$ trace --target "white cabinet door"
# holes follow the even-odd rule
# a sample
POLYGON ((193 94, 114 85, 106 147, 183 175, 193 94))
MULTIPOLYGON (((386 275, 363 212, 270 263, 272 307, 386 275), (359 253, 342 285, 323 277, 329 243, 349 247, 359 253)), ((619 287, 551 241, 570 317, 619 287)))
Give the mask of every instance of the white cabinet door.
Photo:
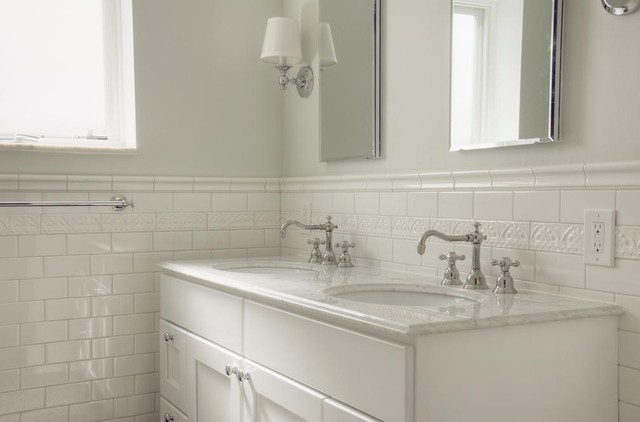
POLYGON ((242 382, 243 406, 243 422, 322 422, 322 401, 325 396, 303 385, 245 359, 243 368, 250 378, 242 382))
POLYGON ((160 420, 164 422, 188 422, 188 418, 179 410, 172 405, 164 397, 160 397, 160 420))
POLYGON ((323 422, 380 422, 379 420, 358 411, 352 408, 332 399, 326 399, 323 404, 324 416, 323 422))
POLYGON ((239 422, 241 409, 240 400, 240 383, 235 372, 240 369, 241 359, 240 357, 214 344, 199 338, 192 336, 189 341, 189 358, 188 362, 189 380, 191 387, 191 392, 188 416, 192 422, 239 422))
POLYGON ((163 396, 179 409, 185 409, 188 395, 187 388, 187 341, 189 337, 187 332, 172 324, 164 320, 160 320, 160 386, 163 396))

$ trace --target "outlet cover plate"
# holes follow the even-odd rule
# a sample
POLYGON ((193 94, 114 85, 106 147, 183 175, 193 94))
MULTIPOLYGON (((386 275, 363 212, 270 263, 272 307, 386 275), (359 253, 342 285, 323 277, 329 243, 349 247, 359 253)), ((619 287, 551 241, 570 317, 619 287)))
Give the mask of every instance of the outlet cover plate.
POLYGON ((585 242, 584 247, 584 260, 585 264, 614 267, 615 229, 615 210, 609 209, 604 210, 585 210, 584 229, 585 242))

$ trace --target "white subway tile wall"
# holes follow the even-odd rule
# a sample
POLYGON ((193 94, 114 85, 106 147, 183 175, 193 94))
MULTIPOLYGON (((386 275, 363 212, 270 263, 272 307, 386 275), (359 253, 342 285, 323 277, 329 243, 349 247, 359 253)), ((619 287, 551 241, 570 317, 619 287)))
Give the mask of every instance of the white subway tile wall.
POLYGON ((110 199, 113 193, 122 193, 136 202, 135 208, 118 213, 108 208, 0 208, 0 421, 32 422, 41 421, 82 422, 116 420, 135 422, 157 421, 159 381, 157 321, 159 317, 158 262, 219 256, 244 257, 280 254, 279 222, 281 201, 277 180, 257 179, 235 181, 232 194, 230 178, 67 176, 5 176, 17 182, 0 186, 0 200, 41 199, 110 199))
MULTIPOLYGON (((424 256, 416 255, 415 244, 422 231, 430 228, 458 234, 470 231, 473 222, 478 219, 489 239, 482 247, 482 264, 490 285, 499 273, 490 266, 489 260, 505 256, 520 260, 521 266, 512 270, 517 288, 618 303, 625 311, 619 325, 620 405, 620 422, 640 421, 640 258, 640 193, 637 183, 640 163, 606 165, 610 172, 603 183, 594 184, 595 179, 603 177, 597 166, 562 166, 545 168, 453 173, 421 174, 422 185, 418 186, 409 176, 355 176, 326 178, 319 184, 312 178, 282 179, 282 219, 301 218, 301 209, 295 205, 311 200, 313 222, 321 222, 327 213, 331 213, 339 227, 334 236, 339 240, 348 239, 356 243, 352 256, 356 265, 401 269, 428 275, 442 276, 444 267, 438 256, 449 251, 470 254, 469 245, 450 244, 436 240, 429 242, 424 256), (585 265, 582 257, 584 245, 583 215, 586 208, 608 208, 617 210, 615 266, 611 268, 585 265)), ((282 253, 305 257, 309 253, 305 240, 315 234, 293 229, 283 243, 282 253)), ((463 276, 470 270, 468 260, 458 264, 463 276)))
MULTIPOLYGON (((432 228, 451 233, 466 233, 478 219, 489 238, 483 247, 482 264, 491 284, 498 274, 488 261, 507 255, 522 262, 513 272, 518 288, 619 303, 626 311, 620 320, 620 422, 632 422, 640 418, 640 353, 640 212, 640 184, 628 180, 640 180, 640 164, 608 165, 606 177, 599 167, 578 165, 490 171, 428 173, 391 176, 377 175, 315 178, 255 179, 126 176, 0 176, 0 200, 25 199, 109 199, 113 193, 123 193, 136 201, 136 208, 120 213, 104 208, 0 208, 0 422, 53 420, 82 422, 116 420, 135 422, 158 420, 157 323, 159 315, 158 262, 185 259, 252 257, 285 254, 308 256, 307 238, 318 235, 293 229, 281 243, 278 227, 282 220, 301 217, 306 204, 310 202, 314 223, 330 213, 339 226, 334 239, 354 241, 353 255, 355 264, 403 270, 442 277, 443 267, 438 255, 452 250, 469 254, 468 245, 430 241, 425 256, 417 256, 414 244, 422 231, 432 228), (616 261, 614 268, 585 266, 582 259, 584 231, 582 226, 584 207, 617 208, 616 261)), ((468 261, 460 264, 461 272, 468 271, 468 261)))

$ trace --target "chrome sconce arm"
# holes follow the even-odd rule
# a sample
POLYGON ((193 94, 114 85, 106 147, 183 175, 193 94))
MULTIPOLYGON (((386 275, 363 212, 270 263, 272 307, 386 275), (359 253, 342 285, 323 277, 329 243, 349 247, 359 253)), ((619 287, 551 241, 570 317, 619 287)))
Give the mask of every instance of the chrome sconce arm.
POLYGON ((287 75, 288 70, 293 66, 283 65, 275 65, 279 72, 279 82, 281 90, 286 90, 288 85, 291 84, 296 86, 298 93, 301 97, 308 97, 312 92, 314 84, 314 74, 312 68, 308 66, 302 67, 298 72, 296 78, 289 78, 287 75))

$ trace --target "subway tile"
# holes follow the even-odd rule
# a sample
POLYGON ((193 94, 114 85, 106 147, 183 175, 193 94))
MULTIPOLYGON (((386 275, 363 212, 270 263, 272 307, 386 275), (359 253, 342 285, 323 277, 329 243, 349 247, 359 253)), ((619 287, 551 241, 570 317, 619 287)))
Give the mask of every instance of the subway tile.
POLYGON ((135 354, 139 354, 159 352, 159 346, 158 337, 156 333, 149 333, 147 334, 139 334, 135 336, 135 354))
POLYGON ((118 357, 114 358, 114 373, 115 377, 124 376, 136 375, 155 372, 155 354, 151 353, 147 354, 143 354, 118 357))
POLYGON ((207 193, 174 193, 173 208, 173 212, 209 212, 211 209, 211 194, 207 193))
POLYGON ((12 369, 10 370, 0 371, 0 393, 3 392, 19 390, 20 388, 20 369, 12 369))
POLYGON ((148 272, 159 271, 157 264, 167 261, 173 261, 173 252, 152 252, 150 253, 134 253, 134 272, 148 272))
POLYGON ((68 299, 63 299, 47 300, 45 308, 46 310, 46 320, 58 320, 78 318, 85 318, 90 316, 91 308, 90 298, 70 298, 68 299))
POLYGON ((620 365, 626 366, 631 368, 640 370, 640 353, 637 351, 640 350, 640 334, 624 331, 619 331, 619 361, 620 365))
POLYGON ((127 191, 153 191, 154 180, 153 176, 113 176, 112 180, 114 192, 127 191))
POLYGON ((381 261, 391 261, 393 258, 393 244, 392 239, 379 237, 369 236, 371 237, 367 237, 366 252, 366 258, 369 259, 381 261))
POLYGON ((154 320, 155 318, 153 313, 148 313, 142 314, 114 316, 114 335, 123 335, 145 333, 149 333, 154 331, 154 320))
POLYGON ((19 175, 19 191, 67 191, 67 175, 25 175, 19 175))
POLYGON ((63 298, 67 297, 67 278, 46 278, 44 279, 29 279, 20 281, 20 300, 25 301, 33 300, 50 299, 63 298))
POLYGON ((100 215, 94 214, 47 214, 42 216, 42 233, 54 234, 57 233, 61 234, 78 233, 93 233, 101 231, 102 225, 100 215))
POLYGON ((132 198, 136 204, 133 210, 134 213, 145 213, 168 212, 173 212, 173 193, 152 193, 134 192, 132 198))
POLYGON ((38 409, 45 407, 45 397, 44 388, 25 390, 5 393, 0 393, 0 414, 8 414, 38 409))
POLYGON ((333 193, 333 213, 349 214, 353 214, 355 210, 355 197, 354 193, 333 193))
POLYGON ((21 422, 69 422, 69 408, 66 406, 59 406, 61 407, 56 407, 22 413, 21 416, 21 422))
POLYGON ((158 232, 154 233, 154 251, 168 251, 189 250, 193 248, 193 241, 192 232, 188 231, 184 232, 158 232))
POLYGON ((104 379, 104 380, 93 381, 92 386, 92 395, 94 400, 100 400, 134 395, 135 389, 135 378, 132 376, 128 377, 124 377, 104 379))
POLYGON ((280 193, 248 193, 248 211, 280 211, 280 193))
POLYGON ((440 192, 438 195, 438 217, 450 219, 469 219, 473 218, 473 193, 469 192, 440 192))
POLYGON ((619 422, 635 422, 640 421, 640 406, 636 406, 622 402, 619 402, 619 422))
POLYGON ((20 368, 30 366, 40 365, 44 364, 44 345, 32 345, 30 346, 25 346, 5 348, 0 349, 0 370, 20 368))
POLYGON ((93 234, 73 234, 67 236, 67 242, 68 254, 72 255, 95 254, 103 254, 111 252, 111 234, 99 233, 95 233, 93 234))
POLYGON ((103 296, 112 294, 112 275, 95 275, 93 276, 69 277, 68 280, 68 293, 69 297, 103 296))
POLYGON ((474 192, 474 203, 473 207, 474 219, 479 220, 490 220, 509 221, 513 220, 513 192, 474 192))
POLYGON ((556 191, 539 191, 537 192, 514 192, 514 221, 560 222, 560 192, 556 191))
POLYGON ((134 302, 133 295, 113 295, 115 296, 93 297, 92 300, 92 310, 93 316, 104 316, 128 314, 132 314, 134 310, 134 302))
POLYGON ((640 370, 636 369, 628 368, 620 366, 619 369, 619 399, 624 402, 638 406, 640 406, 640 370))
POLYGON ((95 275, 106 274, 114 274, 129 273, 133 271, 133 254, 104 254, 102 255, 91 255, 91 274, 95 275))
POLYGON ((607 267, 588 265, 586 267, 586 287, 589 289, 610 292, 627 295, 640 296, 640 281, 636 275, 640 273, 640 261, 615 259, 615 267, 607 267))
MULTIPOLYGON (((355 194, 354 205, 355 213, 358 214, 372 215, 376 215, 380 214, 380 194, 376 192, 356 192, 355 194)), ((315 206, 315 198, 314 200, 314 212, 321 212, 315 206)), ((324 212, 332 212, 330 210, 324 212)))
POLYGON ((67 253, 66 244, 66 235, 34 235, 30 236, 19 236, 19 256, 41 256, 64 255, 67 253))
POLYGON ((48 257, 44 258, 44 273, 46 277, 74 276, 89 275, 90 271, 90 263, 89 256, 77 255, 72 255, 68 256, 64 256, 48 257))
POLYGON ((119 336, 117 337, 112 337, 96 339, 92 340, 93 358, 100 358, 120 356, 130 355, 134 354, 134 336, 119 336))
POLYGON ((155 176, 154 179, 154 191, 193 191, 193 177, 164 176, 155 176))
POLYGON ((112 191, 112 176, 97 176, 91 175, 87 176, 77 175, 70 175, 68 178, 68 190, 71 191, 92 192, 99 191, 112 191))
POLYGON ((584 223, 584 213, 586 209, 615 209, 616 201, 615 191, 593 191, 563 191, 561 194, 561 222, 570 223, 584 223))
POLYGON ((4 324, 14 324, 21 323, 36 322, 44 320, 44 301, 31 301, 27 302, 0 303, 0 320, 4 324))
POLYGON ((583 257, 578 255, 559 254, 555 253, 536 252, 535 257, 535 280, 536 282, 568 287, 574 287, 585 288, 585 267, 583 257))
POLYGON ((434 192, 413 192, 407 194, 407 216, 424 217, 438 217, 438 194, 434 192))
POLYGON ((69 417, 70 422, 95 422, 107 420, 113 417, 113 400, 105 400, 87 403, 70 405, 69 409, 70 413, 69 417))
POLYGON ((68 382, 68 364, 64 363, 60 364, 27 367, 20 370, 21 387, 24 389, 49 386, 54 385, 64 384, 68 382))
POLYGON ((75 319, 68 321, 69 339, 72 340, 106 337, 113 335, 113 321, 111 317, 101 317, 99 318, 75 319))
POLYGON ((139 313, 160 312, 160 293, 143 293, 141 294, 135 294, 135 312, 139 313))
MULTIPOLYGON (((311 211, 316 212, 329 213, 333 212, 333 194, 329 192, 317 192, 312 194, 311 205, 312 203, 311 211)), ((283 194, 280 195, 288 200, 281 200, 281 211, 295 211, 294 194, 283 194)), ((356 211, 357 213, 358 195, 356 193, 356 211)), ((374 193, 373 195, 378 195, 374 193)))
POLYGON ((628 296, 617 294, 615 296, 615 303, 624 308, 625 313, 619 317, 619 329, 640 333, 640 297, 636 296, 628 296))
POLYGON ((211 212, 248 211, 248 194, 244 193, 212 193, 211 212))
POLYGON ((84 382, 82 383, 69 384, 49 387, 46 388, 46 406, 50 407, 67 405, 71 404, 87 402, 91 400, 91 382, 84 382))
POLYGON ((88 360, 76 362, 69 362, 69 382, 76 382, 107 378, 112 377, 114 372, 114 362, 113 358, 105 358, 107 359, 88 360))
POLYGON ((199 231, 193 232, 193 249, 224 249, 229 248, 230 242, 229 238, 230 236, 229 231, 223 230, 219 231, 199 231))
POLYGON ((131 274, 122 274, 113 276, 113 293, 117 295, 122 294, 152 292, 154 289, 154 278, 153 273, 135 273, 131 274))
POLYGON ((26 324, 22 324, 20 328, 20 340, 22 345, 45 343, 61 341, 67 340, 67 321, 55 321, 53 322, 43 322, 26 324))
POLYGON ((264 230, 260 229, 255 230, 234 230, 230 231, 230 248, 251 248, 264 247, 264 230))
POLYGON ((0 258, 0 280, 13 280, 18 279, 39 278, 43 277, 43 257, 24 257, 20 258, 0 258))
POLYGON ((401 193, 381 192, 380 195, 380 214, 386 216, 403 216, 407 214, 407 193, 401 193))
POLYGON ((114 253, 131 252, 147 252, 153 250, 153 233, 112 233, 112 249, 114 253))
POLYGON ((144 374, 135 376, 135 394, 157 393, 159 390, 160 381, 159 376, 159 372, 154 372, 156 373, 144 374))
POLYGON ((640 190, 618 190, 616 196, 616 225, 640 226, 640 190))
POLYGON ((193 251, 178 251, 174 252, 174 258, 176 261, 189 260, 196 260, 211 259, 212 255, 210 250, 203 250, 197 251, 193 251))
POLYGON ((8 281, 0 281, 0 303, 7 302, 16 302, 19 298, 19 282, 15 280, 8 281))
POLYGON ((397 263, 415 265, 420 265, 422 260, 421 256, 416 252, 416 240, 393 239, 393 262, 397 263))
POLYGON ((17 346, 19 345, 20 333, 19 325, 17 323, 13 325, 0 325, 0 348, 17 346))
POLYGON ((18 257, 18 236, 0 236, 0 258, 13 257, 18 257))
POLYGON ((117 233, 128 232, 143 232, 154 231, 156 228, 156 214, 150 213, 131 213, 127 214, 101 214, 102 228, 103 232, 117 233))
POLYGON ((127 397, 123 397, 114 399, 114 417, 122 417, 131 416, 154 412, 156 407, 155 404, 155 394, 148 394, 144 395, 136 395, 127 397))
POLYGON ((82 340, 78 341, 72 341, 56 343, 51 343, 46 345, 47 362, 51 363, 68 362, 80 360, 90 359, 90 341, 86 340, 82 340))

